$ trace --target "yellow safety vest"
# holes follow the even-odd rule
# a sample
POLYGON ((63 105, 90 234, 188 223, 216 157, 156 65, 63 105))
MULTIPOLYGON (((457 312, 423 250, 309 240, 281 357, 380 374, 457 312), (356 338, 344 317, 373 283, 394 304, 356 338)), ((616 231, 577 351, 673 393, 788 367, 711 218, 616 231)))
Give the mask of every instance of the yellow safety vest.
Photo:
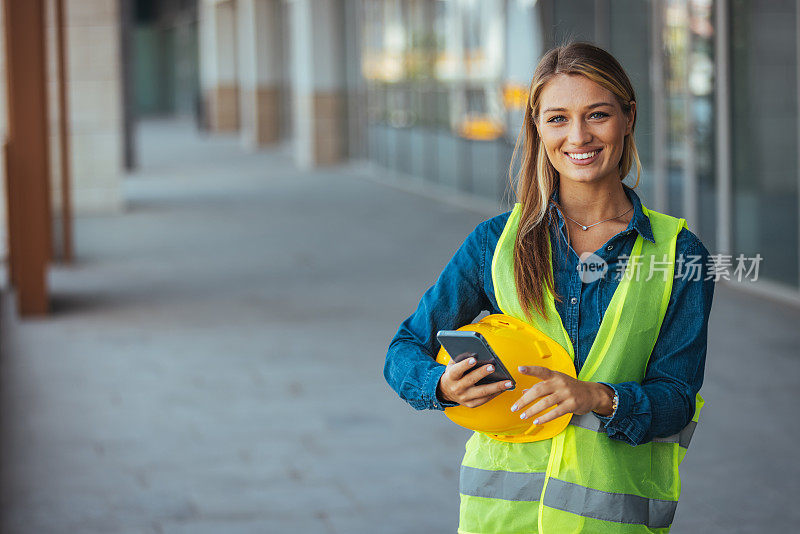
MULTIPOLYGON (((572 533, 663 533, 669 531, 680 494, 679 466, 686 452, 704 400, 697 394, 694 418, 679 434, 636 446, 608 438, 599 419, 591 413, 573 418, 565 430, 552 439, 529 443, 502 442, 477 432, 468 440, 460 474, 461 504, 459 530, 462 534, 513 533, 567 534, 572 533)), ((612 383, 642 381, 665 314, 672 288, 677 235, 686 224, 683 220, 641 207, 649 218, 655 239, 655 244, 637 236, 624 273, 605 313, 587 359, 578 376, 579 380, 612 383)), ((574 349, 556 310, 552 293, 545 289, 546 320, 534 312, 532 322, 525 317, 518 299, 513 274, 513 250, 522 205, 516 203, 495 249, 492 265, 492 276, 497 303, 502 312, 527 322, 561 344, 574 360, 574 349)))

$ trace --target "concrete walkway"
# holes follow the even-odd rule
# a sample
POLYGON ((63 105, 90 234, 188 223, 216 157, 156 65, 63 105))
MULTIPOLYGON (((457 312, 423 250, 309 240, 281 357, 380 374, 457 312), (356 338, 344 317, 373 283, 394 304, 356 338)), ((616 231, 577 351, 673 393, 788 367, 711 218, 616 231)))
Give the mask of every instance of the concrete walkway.
MULTIPOLYGON (((125 180, 126 214, 80 218, 76 222, 77 264, 52 269, 50 277, 54 311, 48 319, 17 321, 7 287, 2 298, 2 531, 10 533, 362 533, 455 532, 458 511, 457 474, 466 434, 437 413, 415 412, 395 396, 382 379, 382 367, 388 341, 469 231, 491 214, 444 203, 365 179, 363 169, 352 166, 313 172, 298 171, 283 150, 244 154, 234 138, 199 139, 186 124, 152 121, 141 128, 143 170, 125 180)), ((708 403, 683 468, 684 490, 673 533, 790 532, 800 523, 797 411, 800 373, 800 310, 717 286, 704 394, 708 403)))

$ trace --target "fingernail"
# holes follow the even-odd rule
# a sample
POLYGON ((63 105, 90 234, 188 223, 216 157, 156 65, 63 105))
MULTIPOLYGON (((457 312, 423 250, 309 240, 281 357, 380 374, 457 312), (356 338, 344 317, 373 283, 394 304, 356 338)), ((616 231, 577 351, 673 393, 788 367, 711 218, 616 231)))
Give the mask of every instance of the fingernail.
POLYGON ((513 405, 510 409, 511 412, 515 412, 518 408, 517 404, 513 405))
POLYGON ((470 358, 469 360, 469 364, 472 365, 474 365, 476 363, 476 359, 474 358, 470 358))
POLYGON ((526 369, 524 366, 519 366, 518 369, 521 373, 522 372, 526 369))
POLYGON ((527 416, 528 415, 524 412, 520 414, 520 419, 525 419, 527 416))
POLYGON ((538 425, 539 423, 539 419, 535 419, 532 424, 534 425, 538 425))
POLYGON ((492 372, 494 370, 493 366, 489 365, 486 369, 488 372, 492 372))
POLYGON ((511 388, 513 384, 511 384, 513 383, 509 381, 505 383, 505 387, 507 388, 511 388))

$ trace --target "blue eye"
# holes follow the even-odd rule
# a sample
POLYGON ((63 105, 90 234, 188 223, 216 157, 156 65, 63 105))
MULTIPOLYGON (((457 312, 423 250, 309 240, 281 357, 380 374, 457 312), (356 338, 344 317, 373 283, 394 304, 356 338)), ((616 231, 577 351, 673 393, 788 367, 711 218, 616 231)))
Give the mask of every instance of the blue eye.
MULTIPOLYGON (((563 115, 558 115, 554 116, 547 120, 548 123, 560 123, 564 121, 555 119, 562 119, 567 120, 563 115)), ((598 116, 595 118, 602 118, 609 117, 609 114, 601 111, 597 111, 590 114, 590 117, 598 116)))

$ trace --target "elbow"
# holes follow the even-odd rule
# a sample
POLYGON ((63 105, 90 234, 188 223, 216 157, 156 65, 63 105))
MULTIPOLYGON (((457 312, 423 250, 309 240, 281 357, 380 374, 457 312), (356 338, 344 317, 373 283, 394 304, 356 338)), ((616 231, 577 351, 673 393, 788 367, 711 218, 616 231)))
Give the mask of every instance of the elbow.
POLYGON ((398 395, 400 392, 397 381, 396 374, 397 365, 396 360, 396 349, 394 340, 390 345, 386 355, 383 370, 383 375, 386 382, 398 395))
POLYGON ((676 390, 671 402, 672 408, 669 412, 666 423, 654 437, 661 438, 669 437, 680 433, 691 421, 694 415, 696 404, 696 395, 692 388, 686 387, 681 387, 676 390))

